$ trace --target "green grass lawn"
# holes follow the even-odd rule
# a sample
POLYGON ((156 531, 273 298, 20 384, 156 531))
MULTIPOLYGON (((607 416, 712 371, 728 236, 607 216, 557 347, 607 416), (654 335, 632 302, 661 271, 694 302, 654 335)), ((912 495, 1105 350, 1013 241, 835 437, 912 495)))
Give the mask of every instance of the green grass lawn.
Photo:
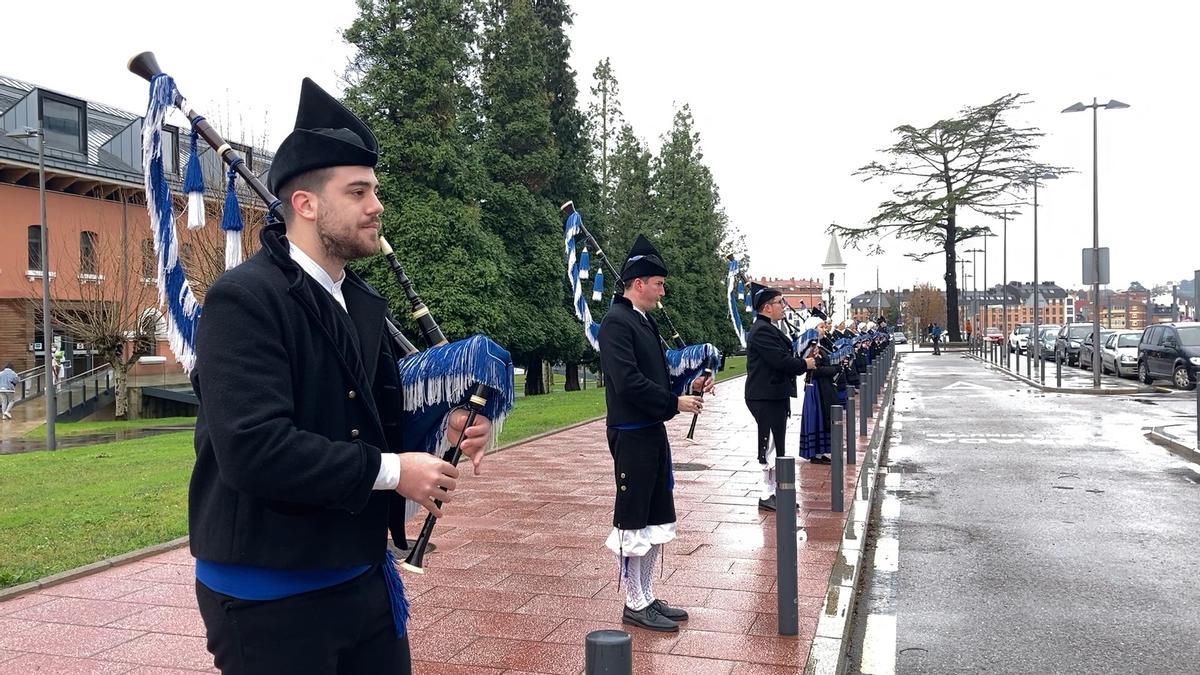
MULTIPOLYGON (((192 432, 181 432, 64 450, 0 456, 0 588, 33 581, 41 577, 186 535, 186 492, 194 457, 192 432)), ((563 392, 518 399, 499 440, 503 445, 605 414, 604 390, 589 387, 587 391, 563 392)), ((140 426, 190 424, 195 418, 170 418, 132 422, 104 422, 55 425, 63 433, 88 433, 140 426)), ((726 379, 745 373, 745 357, 731 357, 717 379, 726 379)))
MULTIPOLYGON (((133 421, 102 421, 60 422, 55 424, 56 436, 69 436, 165 426, 177 426, 194 425, 196 417, 169 417, 144 419, 133 421)), ((44 424, 26 432, 23 437, 38 439, 43 438, 47 432, 44 424)))
POLYGON ((57 451, 0 456, 0 588, 21 583, 186 535, 186 492, 194 456, 191 432, 180 432, 133 440, 57 451))

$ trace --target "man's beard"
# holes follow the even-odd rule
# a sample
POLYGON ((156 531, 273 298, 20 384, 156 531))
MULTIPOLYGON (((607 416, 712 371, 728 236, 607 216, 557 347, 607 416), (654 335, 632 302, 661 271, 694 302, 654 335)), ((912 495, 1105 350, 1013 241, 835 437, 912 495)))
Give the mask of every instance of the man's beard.
POLYGON ((358 228, 354 226, 340 230, 328 226, 332 219, 327 217, 323 214, 319 214, 316 223, 317 232, 323 247, 327 255, 344 260, 352 260, 371 256, 379 252, 378 244, 374 242, 365 243, 357 237, 358 228))

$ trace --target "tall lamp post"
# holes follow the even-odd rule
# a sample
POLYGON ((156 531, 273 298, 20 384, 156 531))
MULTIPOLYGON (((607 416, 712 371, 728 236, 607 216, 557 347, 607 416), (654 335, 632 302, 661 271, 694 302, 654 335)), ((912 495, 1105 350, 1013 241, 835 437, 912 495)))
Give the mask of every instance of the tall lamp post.
MULTIPOLYGON (((1094 96, 1092 104, 1088 105, 1078 101, 1061 112, 1068 113, 1082 112, 1089 109, 1093 111, 1093 257, 1093 269, 1095 276, 1092 286, 1093 294, 1098 300, 1099 296, 1099 251, 1098 228, 1098 133, 1098 110, 1102 108, 1111 110, 1129 108, 1129 105, 1112 99, 1107 104, 1099 104, 1094 96)), ((1101 330, 1098 310, 1093 318, 1093 335, 1098 336, 1101 330)), ((1094 388, 1100 389, 1100 370, 1093 367, 1093 374, 1094 388)))
MULTIPOLYGON (((1033 335, 1038 335, 1040 323, 1039 303, 1040 287, 1038 275, 1038 256, 1039 252, 1038 241, 1038 190, 1040 180, 1058 179, 1055 174, 1048 172, 1034 173, 1029 175, 1033 188, 1033 213, 1034 217, 1033 240, 1033 292, 1032 296, 1033 310, 1033 335)), ((1040 345, 1038 355, 1040 360, 1041 354, 1040 345)))
POLYGON ((1002 287, 1001 291, 1002 299, 1002 329, 1006 345, 1005 352, 1006 368, 1011 368, 1010 356, 1011 358, 1009 339, 1008 315, 1007 260, 1007 231, 1008 213, 1005 209, 1002 214, 1002 287))
POLYGON ((47 450, 56 450, 55 420, 57 416, 56 385, 52 372, 53 366, 52 348, 53 342, 53 332, 50 308, 49 267, 45 185, 45 140, 44 129, 41 119, 37 128, 27 128, 21 132, 14 132, 6 134, 9 138, 20 139, 38 138, 39 201, 40 213, 40 250, 42 281, 43 338, 44 372, 46 379, 46 436, 47 450))
POLYGON ((977 271, 976 254, 985 252, 981 249, 977 248, 973 248, 963 252, 972 254, 971 262, 973 270, 973 293, 972 304, 972 338, 981 334, 979 314, 978 277, 977 271))

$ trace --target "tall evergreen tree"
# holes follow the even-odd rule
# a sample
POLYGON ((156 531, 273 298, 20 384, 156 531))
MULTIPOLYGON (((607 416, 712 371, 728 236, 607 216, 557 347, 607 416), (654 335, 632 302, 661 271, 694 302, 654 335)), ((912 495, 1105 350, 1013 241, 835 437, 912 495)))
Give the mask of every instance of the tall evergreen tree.
POLYGON ((720 204, 718 191, 710 171, 703 162, 699 136, 689 107, 685 104, 676 112, 672 128, 668 133, 654 167, 654 214, 658 228, 657 238, 671 272, 668 282, 668 294, 664 302, 682 336, 690 343, 711 342, 726 354, 737 345, 725 304, 725 263, 721 255, 727 246, 728 220, 720 204))
MULTIPOLYGON (((349 83, 345 103, 364 119, 378 137, 381 157, 376 171, 385 208, 382 228, 416 287, 451 340, 476 332, 495 334, 502 321, 499 299, 494 296, 506 266, 499 239, 481 225, 479 205, 487 180, 467 129, 475 116, 469 74, 473 68, 477 15, 471 0, 358 0, 359 15, 343 35, 357 50, 347 72, 349 83)), ((396 314, 407 317, 408 304, 388 270, 376 262, 360 263, 359 270, 388 297, 396 314)))
POLYGON ((542 372, 544 360, 557 361, 579 340, 579 332, 564 302, 560 227, 557 206, 547 198, 552 194, 559 159, 552 126, 551 96, 547 89, 547 64, 544 48, 549 40, 548 32, 533 11, 530 0, 490 0, 485 11, 481 71, 484 128, 481 144, 483 163, 491 181, 483 211, 483 224, 499 237, 511 263, 504 280, 504 321, 499 334, 517 363, 526 367, 526 395, 546 393, 542 372))
POLYGON ((595 173, 599 186, 599 201, 605 216, 611 213, 615 177, 611 170, 610 156, 617 148, 619 141, 619 135, 624 128, 619 93, 619 84, 611 65, 610 59, 607 57, 598 63, 593 73, 594 84, 590 90, 593 98, 588 110, 588 115, 592 133, 595 157, 595 173))
MULTIPOLYGON (((576 74, 568 62, 571 46, 565 30, 572 23, 572 14, 565 0, 533 0, 534 13, 545 30, 544 54, 546 71, 545 87, 550 96, 550 124, 558 161, 545 195, 556 207, 570 200, 585 213, 597 211, 597 185, 590 173, 590 143, 586 117, 579 108, 576 74)), ((565 389, 570 390, 580 389, 578 365, 583 360, 596 361, 595 356, 579 329, 575 339, 564 343, 558 357, 565 365, 566 373, 565 389)), ((569 313, 571 303, 568 295, 563 295, 563 303, 569 313)), ((559 280, 566 278, 560 265, 559 280)))
POLYGON ((661 229, 654 216, 652 163, 653 156, 645 145, 635 134, 631 126, 625 123, 620 130, 610 160, 610 176, 612 185, 608 223, 606 230, 607 242, 602 244, 611 250, 614 260, 619 265, 638 233, 655 236, 661 229))

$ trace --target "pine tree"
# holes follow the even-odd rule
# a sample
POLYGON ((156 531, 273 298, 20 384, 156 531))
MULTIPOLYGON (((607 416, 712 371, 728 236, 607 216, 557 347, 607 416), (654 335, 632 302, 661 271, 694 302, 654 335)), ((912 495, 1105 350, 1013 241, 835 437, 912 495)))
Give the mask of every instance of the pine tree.
POLYGON ((599 201, 603 212, 606 218, 611 212, 615 178, 611 170, 610 156, 617 148, 619 135, 626 125, 622 124, 622 113, 619 95, 619 85, 608 57, 598 63, 593 73, 594 84, 591 90, 593 100, 589 107, 588 116, 593 135, 593 142, 596 162, 595 173, 599 186, 599 201))
POLYGON ((676 112, 672 129, 667 134, 660 154, 655 163, 653 205, 658 230, 656 238, 671 273, 668 279, 668 293, 663 302, 680 333, 689 344, 711 342, 726 354, 737 345, 725 304, 725 272, 727 266, 721 254, 728 246, 728 220, 720 205, 718 190, 710 171, 703 162, 699 136, 689 107, 685 104, 676 112))
MULTIPOLYGON (((344 101, 372 128, 380 144, 380 160, 376 170, 385 209, 382 228, 421 295, 451 340, 475 333, 495 334, 502 321, 501 304, 495 294, 507 266, 498 237, 481 226, 479 205, 485 185, 485 175, 467 130, 475 117, 469 74, 475 65, 473 52, 477 14, 470 0, 358 0, 359 15, 343 36, 358 49, 346 73, 350 82, 344 101)), ((396 316, 408 316, 408 304, 388 270, 375 260, 358 264, 358 269, 387 297, 396 316)))
POLYGON ((483 164, 491 181, 483 211, 483 224, 499 237, 512 265, 504 280, 504 318, 499 334, 517 363, 526 367, 525 395, 546 393, 541 367, 545 360, 556 361, 579 340, 579 330, 565 303, 558 207, 548 199, 554 189, 558 157, 551 117, 552 97, 546 87, 548 70, 544 49, 550 34, 534 13, 529 0, 491 0, 484 14, 483 60, 481 73, 484 127, 481 142, 483 164))

